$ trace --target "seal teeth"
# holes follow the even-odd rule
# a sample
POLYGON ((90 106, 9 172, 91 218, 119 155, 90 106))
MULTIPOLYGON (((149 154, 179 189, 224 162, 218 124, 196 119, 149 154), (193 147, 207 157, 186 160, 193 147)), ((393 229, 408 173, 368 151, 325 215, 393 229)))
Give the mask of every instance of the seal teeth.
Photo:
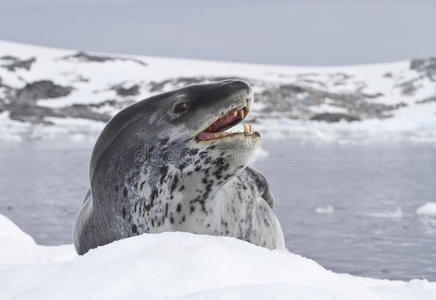
POLYGON ((232 114, 236 117, 238 113, 237 111, 233 111, 232 114))
POLYGON ((241 116, 242 120, 244 117, 244 111, 242 108, 239 112, 241 116))
POLYGON ((245 133, 249 132, 247 125, 244 123, 243 122, 244 132, 245 133))
POLYGON ((249 133, 253 133, 253 130, 252 125, 249 125, 249 133))

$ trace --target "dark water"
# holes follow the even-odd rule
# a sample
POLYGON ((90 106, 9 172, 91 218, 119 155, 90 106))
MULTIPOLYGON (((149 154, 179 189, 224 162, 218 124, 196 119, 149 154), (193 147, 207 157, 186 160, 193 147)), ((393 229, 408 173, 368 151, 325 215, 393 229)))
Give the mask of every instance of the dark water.
MULTIPOLYGON (((342 145, 295 141, 263 141, 263 146, 271 155, 259 158, 252 164, 266 175, 274 192, 276 204, 275 209, 283 228, 288 248, 293 252, 314 259, 325 267, 334 271, 374 277, 396 279, 425 278, 436 281, 436 220, 416 216, 415 209, 426 202, 436 202, 436 148, 430 144, 389 143, 373 145, 342 145), (317 208, 331 206, 330 213, 316 213, 317 208)), ((71 230, 73 220, 88 186, 88 163, 92 144, 86 143, 58 141, 44 141, 28 141, 17 143, 0 142, 0 212, 10 218, 42 244, 54 245, 71 242, 71 230)))

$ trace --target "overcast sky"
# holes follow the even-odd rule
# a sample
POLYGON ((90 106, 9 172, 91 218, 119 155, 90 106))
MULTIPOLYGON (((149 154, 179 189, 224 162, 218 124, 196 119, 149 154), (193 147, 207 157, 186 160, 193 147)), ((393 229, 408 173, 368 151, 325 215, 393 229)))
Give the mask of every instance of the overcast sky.
POLYGON ((148 55, 293 65, 339 65, 384 62, 410 58, 436 56, 436 0, 380 0, 376 1, 350 0, 271 0, 267 1, 251 0, 148 0, 140 1, 108 0, 0 0, 0 39, 65 48, 148 55))

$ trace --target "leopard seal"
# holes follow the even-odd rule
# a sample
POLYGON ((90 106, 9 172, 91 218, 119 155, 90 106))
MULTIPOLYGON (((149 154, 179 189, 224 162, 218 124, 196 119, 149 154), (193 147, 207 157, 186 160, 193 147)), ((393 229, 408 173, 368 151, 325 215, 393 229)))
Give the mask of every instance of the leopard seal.
POLYGON ((194 85, 158 95, 135 103, 122 110, 108 122, 98 138, 92 152, 89 171, 90 187, 74 223, 73 240, 77 254, 83 254, 94 248, 121 239, 145 233, 157 233, 169 231, 178 231, 234 237, 269 249, 284 248, 284 239, 281 227, 273 211, 273 198, 265 178, 262 174, 247 165, 260 144, 260 134, 244 124, 244 132, 225 131, 243 120, 249 112, 253 97, 253 91, 249 84, 238 80, 228 80, 220 82, 194 85))

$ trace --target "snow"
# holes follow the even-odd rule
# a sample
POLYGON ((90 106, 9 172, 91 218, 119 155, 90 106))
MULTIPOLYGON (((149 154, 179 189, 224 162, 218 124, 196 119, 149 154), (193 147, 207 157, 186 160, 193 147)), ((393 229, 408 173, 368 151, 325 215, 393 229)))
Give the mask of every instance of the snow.
POLYGON ((318 214, 332 214, 334 211, 334 207, 330 205, 326 206, 324 206, 316 207, 315 212, 318 214))
MULTIPOLYGON (((75 87, 74 91, 67 96, 55 99, 42 99, 37 101, 38 105, 57 108, 75 104, 98 104, 111 99, 117 100, 122 106, 129 101, 136 101, 159 92, 150 90, 151 83, 185 77, 221 77, 230 78, 241 77, 266 85, 289 84, 300 86, 315 87, 333 93, 355 94, 360 93, 382 95, 370 100, 375 103, 394 105, 403 103, 407 106, 392 111, 392 117, 385 119, 368 119, 356 122, 341 122, 330 124, 322 122, 276 117, 272 114, 255 125, 255 129, 266 135, 276 137, 300 136, 329 142, 344 140, 360 141, 393 139, 426 142, 436 142, 436 101, 416 105, 417 101, 436 95, 436 87, 434 82, 410 68, 410 61, 368 65, 332 67, 302 67, 233 63, 210 61, 110 54, 101 55, 139 60, 147 64, 146 66, 127 60, 118 60, 101 63, 81 62, 74 59, 66 60, 62 57, 78 53, 72 50, 64 50, 0 41, 0 55, 14 55, 22 59, 33 57, 37 58, 30 71, 19 69, 11 73, 5 68, 0 68, 0 76, 3 84, 16 88, 21 88, 28 82, 39 80, 52 80, 58 84, 75 87), (140 95, 120 99, 111 87, 118 85, 128 86, 136 83, 140 85, 140 95), (412 96, 401 93, 401 84, 414 80, 419 87, 412 96), (85 78, 89 81, 78 81, 79 77, 85 78)), ((35 136, 45 137, 60 133, 75 134, 83 130, 83 120, 72 119, 67 122, 52 120, 56 126, 32 125, 21 126, 20 122, 4 121, 4 114, 0 119, 0 138, 13 139, 12 135, 25 133, 35 136)), ((327 99, 325 103, 310 108, 312 113, 330 112, 335 113, 345 112, 343 108, 332 105, 327 99)), ((118 111, 116 107, 104 107, 99 109, 112 115, 118 111)), ((256 111, 262 110, 262 103, 254 103, 252 115, 256 119, 256 111)), ((95 136, 101 127, 92 125, 87 130, 95 136)), ((181 86, 176 83, 168 83, 164 89, 172 89, 181 86)), ((254 85, 255 91, 261 91, 263 87, 254 85)))
POLYGON ((77 256, 74 251, 72 245, 54 246, 40 246, 4 216, 0 215, 0 299, 188 299, 336 299, 408 299, 436 299, 436 283, 423 280, 412 280, 408 282, 374 279, 334 273, 325 269, 314 261, 285 251, 276 250, 272 251, 233 238, 198 235, 180 232, 156 234, 146 234, 118 241, 93 250, 84 256, 77 256))
POLYGON ((429 202, 421 206, 416 209, 416 214, 422 216, 436 217, 436 202, 429 202))
POLYGON ((403 212, 401 207, 398 208, 392 211, 373 212, 367 214, 367 216, 378 218, 386 218, 397 219, 401 219, 403 216, 403 212))

